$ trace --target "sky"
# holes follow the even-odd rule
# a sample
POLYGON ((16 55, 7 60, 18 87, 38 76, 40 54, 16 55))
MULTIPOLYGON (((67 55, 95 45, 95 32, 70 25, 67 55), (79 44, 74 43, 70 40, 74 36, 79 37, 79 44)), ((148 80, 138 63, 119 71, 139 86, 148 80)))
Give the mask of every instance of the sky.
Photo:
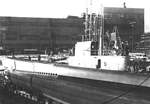
POLYGON ((91 1, 92 1, 92 6, 93 4, 96 8, 93 9, 98 10, 101 5, 103 5, 103 7, 123 7, 123 2, 127 2, 126 3, 127 8, 144 8, 145 12, 145 32, 150 32, 150 8, 149 3, 150 1, 146 0, 0 0, 0 16, 4 16, 27 17, 32 17, 57 18, 65 18, 69 15, 77 16, 81 16, 82 13, 85 12, 86 8, 89 7, 91 1))

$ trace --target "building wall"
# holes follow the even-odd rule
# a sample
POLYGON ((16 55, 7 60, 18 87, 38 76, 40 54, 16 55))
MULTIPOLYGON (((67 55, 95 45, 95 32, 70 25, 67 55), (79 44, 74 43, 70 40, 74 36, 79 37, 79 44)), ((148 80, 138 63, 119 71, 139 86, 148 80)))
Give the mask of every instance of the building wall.
POLYGON ((105 25, 105 31, 109 30, 111 32, 113 30, 113 26, 117 26, 118 28, 119 34, 121 38, 123 41, 127 41, 129 42, 130 50, 131 51, 135 51, 135 49, 136 43, 140 42, 140 38, 141 36, 144 32, 144 9, 134 8, 117 8, 105 7, 104 10, 104 14, 105 22, 104 27, 105 25))
POLYGON ((77 36, 81 33, 82 21, 81 19, 77 18, 68 18, 64 19, 50 18, 31 18, 7 17, 0 17, 0 39, 0 44, 7 49, 9 49, 22 50, 26 48, 29 49, 40 49, 44 50, 50 48, 65 47, 69 47, 74 46, 72 45, 75 44, 76 35, 77 36), (1 30, 1 29, 5 28, 5 30, 1 30))
MULTIPOLYGON (((62 19, 54 18, 40 18, 10 17, 0 17, 0 46, 2 46, 6 48, 6 49, 10 49, 21 50, 27 48, 27 49, 31 48, 38 49, 42 49, 42 50, 50 48, 72 47, 81 36, 84 32, 83 31, 83 19, 81 18, 76 17, 60 18, 62 19)), ((144 33, 144 9, 128 8, 115 8, 105 7, 104 10, 104 31, 110 30, 108 31, 112 32, 114 26, 117 26, 120 36, 123 41, 128 41, 130 46, 130 49, 136 45, 136 43, 140 41, 140 35, 144 33)))
POLYGON ((142 52, 148 54, 146 55, 150 56, 150 33, 143 33, 145 34, 141 35, 141 40, 138 45, 137 48, 138 52, 142 52))

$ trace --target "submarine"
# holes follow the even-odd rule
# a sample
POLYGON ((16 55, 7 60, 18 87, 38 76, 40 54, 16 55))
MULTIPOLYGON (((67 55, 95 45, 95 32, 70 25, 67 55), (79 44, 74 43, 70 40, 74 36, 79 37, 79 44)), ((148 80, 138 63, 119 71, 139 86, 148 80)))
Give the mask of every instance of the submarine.
MULTIPOLYGON (((139 96, 143 96, 143 94, 135 92, 136 97, 132 97, 133 93, 127 96, 123 96, 132 89, 138 89, 139 92, 145 91, 145 89, 149 89, 150 85, 149 73, 145 74, 141 73, 132 73, 128 72, 129 56, 127 55, 122 55, 122 49, 121 40, 115 26, 115 31, 110 35, 114 38, 111 39, 111 47, 104 47, 105 39, 103 31, 104 26, 103 25, 104 19, 102 14, 94 15, 86 13, 85 18, 85 34, 81 37, 83 39, 75 44, 75 55, 67 57, 66 59, 61 61, 57 60, 53 62, 51 61, 34 61, 26 59, 23 55, 18 56, 14 57, 8 56, 4 56, 0 58, 3 68, 7 70, 8 80, 6 85, 9 89, 14 91, 19 89, 20 90, 24 90, 34 95, 36 93, 39 99, 44 97, 44 98, 55 100, 59 104, 107 104, 107 100, 118 98, 124 100, 130 99, 129 101, 137 102, 141 102, 141 99, 138 99, 139 96), (113 95, 108 93, 107 90, 105 93, 105 87, 112 89, 113 95), (117 89, 121 92, 115 91, 117 89)), ((50 59, 53 60, 52 56, 50 59)))

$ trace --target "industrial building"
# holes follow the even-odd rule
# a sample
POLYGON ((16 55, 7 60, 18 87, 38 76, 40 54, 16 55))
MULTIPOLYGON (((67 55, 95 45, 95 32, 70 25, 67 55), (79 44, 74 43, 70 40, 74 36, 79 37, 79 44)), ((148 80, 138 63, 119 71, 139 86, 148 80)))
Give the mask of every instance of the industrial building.
POLYGON ((137 51, 140 52, 144 53, 149 56, 150 56, 150 33, 143 33, 145 34, 141 35, 141 40, 137 46, 137 51))
POLYGON ((111 32, 113 31, 113 27, 116 26, 117 26, 119 34, 123 42, 124 41, 128 41, 130 50, 131 51, 133 52, 136 51, 136 46, 140 41, 142 33, 143 35, 144 33, 144 9, 134 8, 119 8, 109 7, 105 7, 104 10, 105 23, 104 26, 105 27, 105 31, 109 30, 111 32))
POLYGON ((52 18, 36 18, 18 17, 0 17, 0 40, 1 38, 0 45, 6 49, 18 51, 26 49, 35 49, 42 50, 60 47, 64 48, 67 47, 73 47, 71 46, 75 44, 75 41, 77 37, 77 35, 80 35, 82 28, 81 30, 82 24, 82 20, 76 17, 69 17, 64 19, 52 18))
MULTIPOLYGON (((68 18, 39 18, 19 17, 0 17, 0 46, 6 49, 13 50, 35 49, 41 50, 57 48, 69 48, 73 46, 76 42, 76 41, 80 39, 82 34, 84 34, 83 27, 84 27, 83 22, 83 18, 81 18, 73 16, 69 16, 68 18)), ((111 33, 113 31, 113 27, 117 25, 118 31, 120 36, 123 41, 127 41, 129 42, 130 50, 133 51, 135 50, 136 43, 140 41, 140 37, 144 32, 144 9, 134 8, 123 8, 105 7, 104 10, 104 31, 105 33, 108 29, 111 33)))

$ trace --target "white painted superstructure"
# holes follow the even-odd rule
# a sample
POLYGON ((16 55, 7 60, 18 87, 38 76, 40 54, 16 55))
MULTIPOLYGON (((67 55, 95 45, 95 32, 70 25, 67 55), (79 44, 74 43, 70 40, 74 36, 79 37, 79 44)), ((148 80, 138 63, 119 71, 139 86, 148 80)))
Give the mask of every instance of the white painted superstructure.
POLYGON ((111 56, 112 55, 106 56, 102 55, 98 56, 100 55, 91 55, 92 47, 91 49, 92 45, 92 42, 90 41, 86 41, 82 42, 77 42, 77 44, 75 46, 75 56, 70 56, 68 59, 68 65, 71 66, 87 68, 90 68, 102 70, 109 70, 124 71, 128 68, 126 68, 127 66, 127 62, 128 60, 126 56, 119 56, 115 55, 111 56))

